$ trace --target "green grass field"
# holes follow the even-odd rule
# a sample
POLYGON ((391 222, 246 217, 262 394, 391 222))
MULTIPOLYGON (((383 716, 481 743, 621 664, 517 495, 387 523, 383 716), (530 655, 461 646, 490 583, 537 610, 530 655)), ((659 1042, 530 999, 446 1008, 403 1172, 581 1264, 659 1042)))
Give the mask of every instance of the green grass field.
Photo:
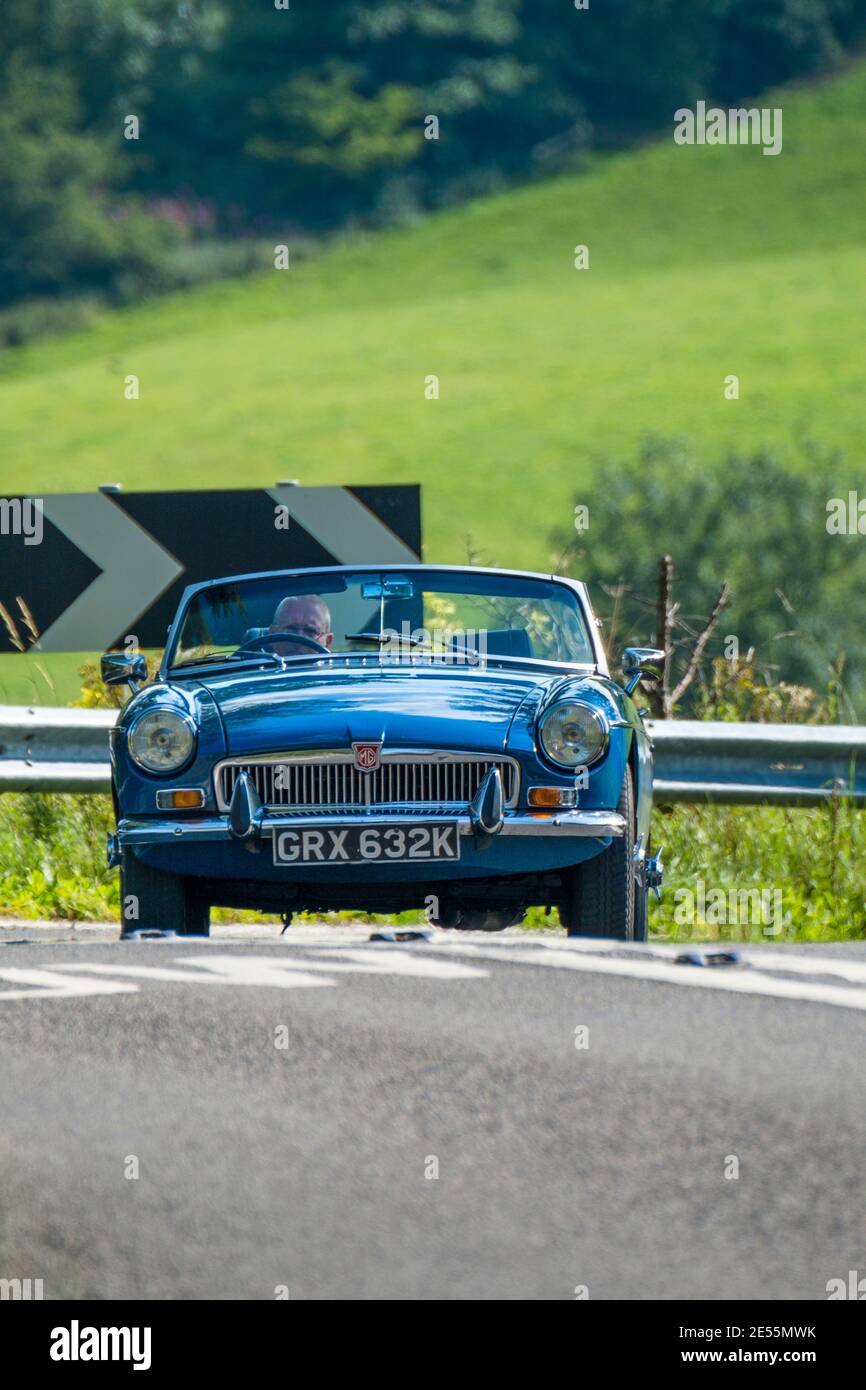
MULTIPOLYGON (((539 568, 550 563, 550 528, 568 523, 573 497, 604 455, 627 462, 647 432, 686 437, 711 469, 729 446, 777 445, 794 459, 796 442, 811 437, 858 457, 866 416, 861 367, 862 324, 866 315, 866 208, 862 180, 866 130, 866 65, 833 80, 762 97, 784 109, 784 149, 777 158, 763 156, 759 147, 679 147, 669 138, 622 155, 595 159, 572 173, 433 217, 413 227, 347 241, 310 261, 101 317, 88 333, 36 345, 4 360, 0 374, 0 492, 81 490, 119 479, 129 489, 257 485, 289 476, 308 484, 421 481, 427 558, 450 563, 465 558, 467 534, 488 562, 539 568), (141 400, 124 400, 123 376, 140 376, 141 400), (440 399, 425 400, 424 379, 434 373, 440 378, 440 399), (574 270, 574 246, 590 247, 590 269, 574 270), (739 375, 740 400, 724 399, 724 378, 739 375)), ((45 682, 9 657, 0 667, 1 698, 52 699, 45 682)), ((69 697, 71 665, 51 663, 60 696, 69 697)))

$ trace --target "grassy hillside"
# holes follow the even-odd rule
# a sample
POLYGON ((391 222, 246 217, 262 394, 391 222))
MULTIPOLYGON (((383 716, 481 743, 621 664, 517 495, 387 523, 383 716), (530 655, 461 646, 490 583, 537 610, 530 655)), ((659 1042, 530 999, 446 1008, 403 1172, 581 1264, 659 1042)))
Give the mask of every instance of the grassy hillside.
POLYGON ((770 159, 756 147, 677 147, 670 138, 627 154, 596 160, 573 173, 431 219, 415 227, 355 240, 294 268, 204 290, 102 318, 88 334, 40 345, 4 362, 0 378, 0 491, 84 489, 118 478, 129 488, 254 485, 289 476, 307 483, 419 480, 425 488, 426 558, 448 561, 463 559, 467 532, 490 562, 533 567, 547 565, 550 527, 567 520, 571 500, 601 451, 626 459, 646 432, 685 435, 714 463, 727 445, 790 444, 809 435, 858 456, 866 418, 861 366, 866 297, 866 209, 862 181, 866 128, 866 67, 860 65, 830 83, 779 92, 763 101, 784 109, 784 152, 770 159), (132 371, 141 378, 141 400, 123 400, 123 376, 132 371), (590 269, 573 269, 576 243, 590 246, 590 269), (724 377, 740 376, 741 399, 724 400, 724 377), (424 378, 440 377, 441 399, 425 400, 424 378))

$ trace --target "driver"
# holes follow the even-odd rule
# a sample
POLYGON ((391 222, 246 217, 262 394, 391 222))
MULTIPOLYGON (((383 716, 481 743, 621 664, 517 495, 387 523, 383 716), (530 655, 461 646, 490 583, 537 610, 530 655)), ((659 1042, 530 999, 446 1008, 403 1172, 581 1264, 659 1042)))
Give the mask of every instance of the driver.
POLYGON ((272 643, 272 649, 284 656, 291 648, 291 634, 296 633, 301 636, 309 638, 330 649, 333 642, 330 610, 322 598, 317 595, 299 595, 286 597, 279 604, 269 630, 270 634, 286 633, 286 643, 272 643))

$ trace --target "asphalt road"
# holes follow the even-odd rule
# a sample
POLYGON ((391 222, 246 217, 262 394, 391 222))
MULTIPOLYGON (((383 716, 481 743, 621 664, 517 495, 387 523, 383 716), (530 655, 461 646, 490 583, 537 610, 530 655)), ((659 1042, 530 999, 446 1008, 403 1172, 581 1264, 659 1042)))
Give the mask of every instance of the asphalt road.
POLYGON ((293 929, 286 937, 224 932, 209 943, 113 941, 100 932, 47 932, 21 927, 0 932, 0 1278, 42 1278, 45 1298, 271 1298, 285 1288, 292 1299, 571 1299, 582 1285, 591 1299, 826 1298, 827 1280, 866 1270, 866 947, 754 947, 739 966, 678 965, 665 948, 612 948, 552 938, 442 934, 432 941, 393 945, 369 942, 370 929, 293 929))

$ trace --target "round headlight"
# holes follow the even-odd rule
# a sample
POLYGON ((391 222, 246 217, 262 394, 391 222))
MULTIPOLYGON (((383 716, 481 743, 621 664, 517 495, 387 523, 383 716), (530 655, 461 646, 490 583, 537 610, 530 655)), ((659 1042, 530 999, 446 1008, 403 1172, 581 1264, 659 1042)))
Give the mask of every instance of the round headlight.
POLYGON ((129 732, 128 745, 131 757, 142 768, 151 773, 170 773, 178 770, 189 760, 194 749, 196 736, 194 726, 189 718, 172 710, 168 709, 148 712, 139 718, 129 732))
POLYGON ((539 736, 542 747, 547 757, 558 765, 570 768, 590 765, 604 753, 608 736, 608 724, 603 715, 593 707, 582 703, 564 702, 553 706, 542 718, 539 727, 539 736))

